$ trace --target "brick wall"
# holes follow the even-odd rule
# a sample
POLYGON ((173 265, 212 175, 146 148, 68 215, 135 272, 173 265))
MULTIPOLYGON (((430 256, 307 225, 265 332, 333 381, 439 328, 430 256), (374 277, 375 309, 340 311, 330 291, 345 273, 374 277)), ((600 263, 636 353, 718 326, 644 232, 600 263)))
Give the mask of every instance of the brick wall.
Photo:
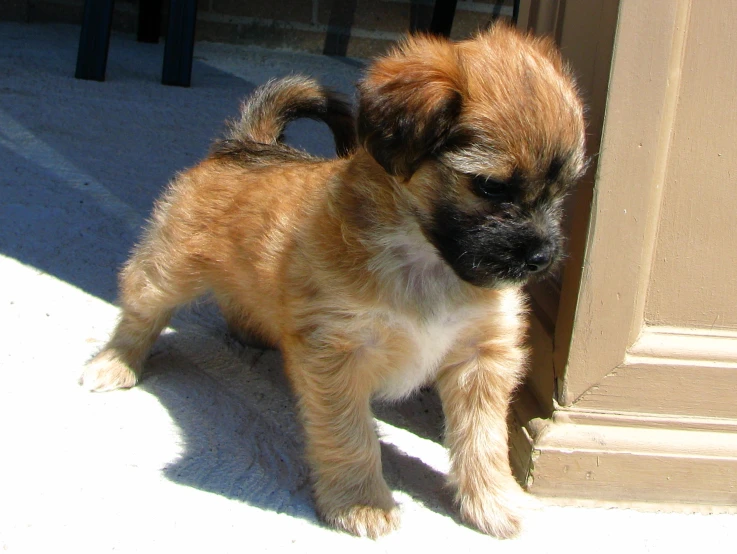
MULTIPOLYGON (((197 40, 251 44, 321 53, 326 52, 366 58, 380 52, 405 32, 429 22, 433 0, 199 0, 197 30, 197 40)), ((71 23, 81 23, 83 0, 1 0, 0 5, 0 19, 23 21, 47 21, 71 23)), ((496 16, 509 17, 512 11, 512 0, 459 0, 451 37, 461 38, 486 25, 496 16)), ((113 27, 118 31, 134 33, 137 25, 137 0, 116 0, 113 27)))

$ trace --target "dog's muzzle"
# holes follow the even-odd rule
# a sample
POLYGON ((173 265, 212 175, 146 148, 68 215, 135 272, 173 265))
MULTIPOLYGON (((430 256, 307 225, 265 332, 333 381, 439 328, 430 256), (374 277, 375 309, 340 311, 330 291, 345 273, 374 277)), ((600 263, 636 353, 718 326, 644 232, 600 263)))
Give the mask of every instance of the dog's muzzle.
POLYGON ((501 283, 512 283, 521 284, 533 277, 543 277, 548 274, 560 257, 562 250, 562 241, 557 221, 549 221, 545 227, 526 218, 497 218, 486 216, 472 216, 446 207, 436 212, 434 220, 423 228, 425 235, 440 253, 442 257, 460 278, 476 286, 485 287, 494 287, 501 283))

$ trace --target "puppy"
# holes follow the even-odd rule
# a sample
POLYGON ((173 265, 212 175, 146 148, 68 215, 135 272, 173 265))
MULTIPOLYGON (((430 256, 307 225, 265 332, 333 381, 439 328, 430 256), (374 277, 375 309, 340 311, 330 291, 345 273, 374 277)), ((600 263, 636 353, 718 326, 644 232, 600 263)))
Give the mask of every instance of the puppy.
POLYGON ((509 470, 506 419, 510 397, 525 371, 523 285, 529 278, 548 275, 561 255, 561 208, 563 196, 584 168, 584 126, 582 107, 570 73, 551 42, 526 36, 504 26, 497 26, 459 43, 427 36, 413 36, 370 65, 359 85, 356 146, 351 111, 341 100, 306 77, 268 83, 244 104, 240 120, 231 123, 227 137, 215 143, 207 160, 176 178, 156 205, 151 223, 120 276, 121 319, 107 346, 86 366, 81 384, 94 391, 131 387, 139 380, 148 351, 176 307, 206 292, 213 293, 230 325, 281 349, 303 422, 317 508, 326 522, 355 534, 377 538, 398 526, 398 508, 382 475, 380 451, 369 404, 373 398, 400 399, 433 382, 443 403, 451 465, 450 477, 463 519, 485 533, 507 538, 519 533, 524 494, 509 470), (321 160, 284 145, 280 138, 286 124, 299 116, 324 120, 334 132, 341 159, 321 160))

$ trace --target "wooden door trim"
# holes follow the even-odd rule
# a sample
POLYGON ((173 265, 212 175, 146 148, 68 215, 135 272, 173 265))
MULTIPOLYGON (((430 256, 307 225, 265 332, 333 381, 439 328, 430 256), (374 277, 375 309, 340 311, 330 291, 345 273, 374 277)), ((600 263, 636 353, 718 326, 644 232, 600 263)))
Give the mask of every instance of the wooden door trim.
MULTIPOLYGON (((640 2, 622 1, 619 7, 618 25, 606 106, 606 111, 582 273, 572 325, 556 325, 556 365, 565 367, 557 401, 569 406, 625 362, 625 354, 642 333, 644 308, 657 232, 657 223, 665 180, 672 129, 675 119, 691 0, 677 1, 640 2), (560 336, 569 330, 570 337, 560 336)), ((565 318, 566 310, 562 305, 561 313, 565 318)), ((563 299, 574 300, 564 294, 563 299)), ((564 282, 564 287, 574 284, 564 282)))
POLYGON ((530 392, 522 388, 513 406, 510 427, 510 461, 519 481, 530 492, 540 497, 552 499, 552 503, 579 504, 595 503, 655 510, 672 509, 700 513, 707 505, 710 512, 737 513, 737 420, 723 418, 671 416, 592 410, 576 406, 568 408, 557 406, 551 417, 546 419, 530 392))
POLYGON ((706 330, 687 328, 646 326, 635 343, 628 349, 622 362, 582 395, 571 405, 581 409, 650 414, 667 414, 700 417, 737 418, 737 403, 734 398, 737 387, 737 332, 724 330, 706 330))

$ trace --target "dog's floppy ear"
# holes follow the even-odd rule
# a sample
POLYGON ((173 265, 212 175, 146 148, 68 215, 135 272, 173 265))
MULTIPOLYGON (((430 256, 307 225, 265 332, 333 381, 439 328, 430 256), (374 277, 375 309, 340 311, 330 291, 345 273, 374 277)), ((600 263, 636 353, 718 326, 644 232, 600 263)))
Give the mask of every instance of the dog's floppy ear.
POLYGON ((439 148, 460 113, 462 100, 461 89, 461 69, 454 46, 446 39, 421 35, 409 38, 392 52, 373 63, 358 86, 359 94, 358 130, 359 140, 376 161, 390 174, 405 177, 411 176, 421 159, 439 148))

